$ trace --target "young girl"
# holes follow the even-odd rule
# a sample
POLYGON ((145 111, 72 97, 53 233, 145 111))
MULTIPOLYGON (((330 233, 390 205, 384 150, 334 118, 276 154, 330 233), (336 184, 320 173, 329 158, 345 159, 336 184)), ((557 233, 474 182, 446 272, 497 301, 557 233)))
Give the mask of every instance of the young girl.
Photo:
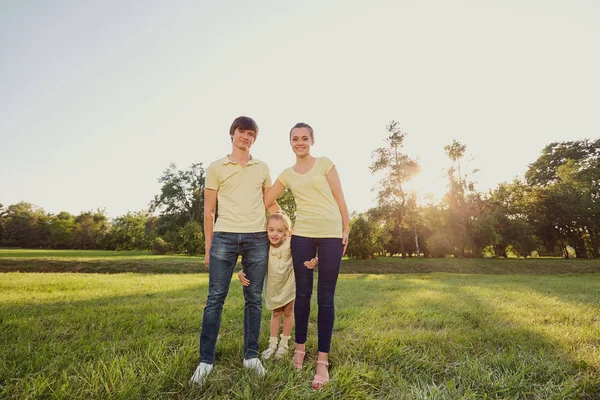
MULTIPOLYGON (((279 359, 287 353, 294 317, 295 279, 290 247, 291 221, 283 212, 278 212, 269 216, 267 223, 267 233, 270 244, 268 266, 266 275, 265 296, 266 308, 272 311, 270 326, 269 346, 262 354, 263 359, 268 359, 274 354, 274 359, 279 359), (280 321, 283 314, 283 331, 281 335, 281 340, 278 345, 278 337, 280 321)), ((238 273, 238 278, 245 287, 250 284, 243 270, 238 273)), ((313 269, 319 262, 315 258, 304 263, 307 268, 313 269)))

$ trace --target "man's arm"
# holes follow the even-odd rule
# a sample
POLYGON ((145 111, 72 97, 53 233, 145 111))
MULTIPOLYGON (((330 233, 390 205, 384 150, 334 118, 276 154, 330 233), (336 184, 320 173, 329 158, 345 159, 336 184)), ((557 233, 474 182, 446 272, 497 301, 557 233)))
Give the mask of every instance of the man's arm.
POLYGON ((204 226, 205 248, 205 264, 209 269, 210 259, 210 250, 212 242, 213 233, 214 227, 214 217, 216 209, 217 197, 217 191, 210 189, 205 189, 204 196, 204 226))

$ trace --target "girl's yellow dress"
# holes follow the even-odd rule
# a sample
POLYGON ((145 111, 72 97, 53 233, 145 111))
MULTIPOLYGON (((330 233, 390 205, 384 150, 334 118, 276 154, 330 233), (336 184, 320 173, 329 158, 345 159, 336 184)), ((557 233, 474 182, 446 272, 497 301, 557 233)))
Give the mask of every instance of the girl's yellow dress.
POLYGON ((266 309, 271 310, 284 306, 295 299, 296 290, 295 285, 295 277, 293 267, 290 245, 290 237, 284 239, 283 243, 277 248, 270 246, 267 271, 266 276, 265 295, 266 309))

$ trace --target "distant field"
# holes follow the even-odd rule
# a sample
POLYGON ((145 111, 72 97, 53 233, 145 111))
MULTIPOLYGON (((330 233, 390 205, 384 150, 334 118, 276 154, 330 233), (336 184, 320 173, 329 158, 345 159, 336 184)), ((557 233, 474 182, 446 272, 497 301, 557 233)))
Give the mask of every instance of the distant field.
MULTIPOLYGON (((312 312, 305 368, 297 374, 289 357, 278 362, 266 361, 267 376, 260 379, 242 368, 243 297, 240 284, 234 280, 225 305, 214 370, 207 385, 199 389, 187 383, 198 361, 198 337, 207 290, 207 275, 121 274, 117 275, 8 273, 0 275, 0 398, 5 399, 218 399, 303 399, 307 398, 370 399, 600 399, 600 274, 573 275, 399 274, 383 275, 351 274, 341 275, 336 296, 336 320, 331 353, 331 381, 323 392, 314 394, 310 388, 316 357, 316 312, 312 312)), ((267 345, 269 312, 264 310, 260 342, 262 351, 267 345)))
POLYGON ((187 256, 174 255, 166 256, 157 256, 145 251, 120 251, 98 250, 58 250, 36 249, 0 249, 0 258, 34 258, 57 259, 87 259, 91 260, 108 258, 115 259, 167 259, 184 257, 191 258, 187 256))
MULTIPOLYGON (((132 272, 143 273, 200 273, 207 272, 203 256, 197 257, 181 255, 155 256, 147 252, 63 250, 36 250, 0 249, 0 272, 59 272, 114 273, 132 272)), ((512 258, 506 259, 469 259, 447 258, 437 259, 419 258, 380 257, 370 260, 343 260, 341 273, 370 273, 374 274, 439 272, 458 273, 481 273, 504 274, 518 273, 527 274, 586 273, 600 272, 600 260, 549 258, 521 259, 512 258)))

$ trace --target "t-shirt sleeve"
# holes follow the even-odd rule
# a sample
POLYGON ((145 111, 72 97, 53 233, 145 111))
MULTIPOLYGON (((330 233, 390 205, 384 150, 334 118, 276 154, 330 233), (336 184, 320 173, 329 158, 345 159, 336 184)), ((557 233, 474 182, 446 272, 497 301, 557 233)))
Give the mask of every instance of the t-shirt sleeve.
POLYGON ((334 164, 329 158, 323 157, 322 160, 322 170, 325 175, 328 174, 335 165, 334 164))
POLYGON ((264 172, 265 178, 263 184, 263 188, 265 189, 271 187, 272 185, 272 184, 269 167, 265 164, 265 174, 264 172))
POLYGON ((218 190, 219 188, 219 181, 218 177, 217 170, 214 163, 210 164, 207 170, 205 180, 205 188, 207 189, 218 190))
POLYGON ((287 170, 285 170, 278 176, 277 180, 279 180, 285 187, 289 187, 289 182, 287 178, 287 170))

